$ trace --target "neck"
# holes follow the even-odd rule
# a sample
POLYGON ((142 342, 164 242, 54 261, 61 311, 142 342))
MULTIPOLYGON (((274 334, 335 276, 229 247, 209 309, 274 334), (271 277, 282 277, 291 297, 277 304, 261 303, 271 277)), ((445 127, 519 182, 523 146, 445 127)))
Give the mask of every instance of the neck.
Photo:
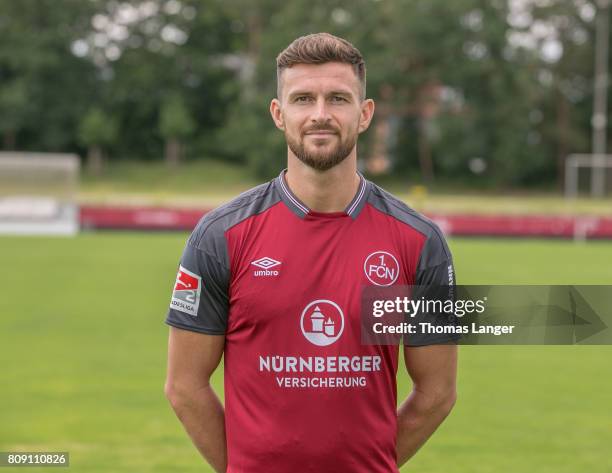
POLYGON ((287 184, 293 193, 310 209, 314 211, 327 213, 344 211, 355 195, 359 187, 360 178, 357 173, 355 149, 351 156, 347 157, 343 162, 326 171, 318 171, 307 166, 289 152, 288 167, 286 178, 287 184))

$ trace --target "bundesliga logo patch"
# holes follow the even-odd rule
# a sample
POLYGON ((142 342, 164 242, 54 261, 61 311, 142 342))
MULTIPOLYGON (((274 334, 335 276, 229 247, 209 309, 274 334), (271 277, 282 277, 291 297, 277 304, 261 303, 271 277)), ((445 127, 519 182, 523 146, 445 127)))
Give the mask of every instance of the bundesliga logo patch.
POLYGON ((173 292, 170 306, 172 309, 186 313, 195 317, 197 314, 199 304, 202 281, 200 276, 179 265, 179 270, 177 276, 173 292))

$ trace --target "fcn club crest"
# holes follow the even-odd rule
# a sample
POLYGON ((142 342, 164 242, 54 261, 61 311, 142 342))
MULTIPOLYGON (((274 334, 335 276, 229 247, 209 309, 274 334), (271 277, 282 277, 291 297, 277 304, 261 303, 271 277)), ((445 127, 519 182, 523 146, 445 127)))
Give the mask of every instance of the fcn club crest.
POLYGON ((186 313, 195 317, 198 311, 202 282, 200 276, 179 265, 179 270, 177 276, 172 296, 171 305, 172 309, 186 313))
POLYGON ((368 256, 364 263, 364 271, 366 276, 369 281, 378 286, 390 286, 396 281, 399 275, 399 264, 396 258, 391 253, 384 251, 376 251, 368 256))

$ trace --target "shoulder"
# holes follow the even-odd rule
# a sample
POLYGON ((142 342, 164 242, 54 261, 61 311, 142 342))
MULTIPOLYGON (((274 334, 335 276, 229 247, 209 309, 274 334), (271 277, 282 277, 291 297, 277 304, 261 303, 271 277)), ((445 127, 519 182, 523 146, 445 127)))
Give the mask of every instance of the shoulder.
POLYGON ((226 203, 205 214, 196 225, 188 241, 189 244, 202 249, 205 241, 223 238, 226 231, 249 217, 263 212, 279 201, 280 197, 274 186, 274 180, 268 182, 255 187, 243 193, 226 203))
POLYGON ((371 182, 371 190, 368 201, 373 207, 423 235, 424 237, 424 246, 421 255, 424 260, 450 259, 451 255, 443 233, 435 222, 413 209, 393 195, 375 184, 371 182))
POLYGON ((371 190, 368 201, 372 206, 381 212, 413 228, 424 235, 428 238, 432 237, 443 238, 443 234, 437 225, 430 219, 410 207, 395 196, 375 184, 370 182, 371 190))

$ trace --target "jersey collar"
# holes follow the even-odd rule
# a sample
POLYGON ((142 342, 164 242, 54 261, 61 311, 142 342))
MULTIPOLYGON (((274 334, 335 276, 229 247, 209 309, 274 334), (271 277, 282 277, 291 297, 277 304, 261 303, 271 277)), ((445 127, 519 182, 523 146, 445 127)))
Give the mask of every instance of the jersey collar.
POLYGON ((333 216, 337 215, 342 216, 349 216, 354 219, 358 216, 366 202, 366 198, 370 188, 370 183, 364 178, 362 174, 358 172, 360 179, 360 183, 357 191, 355 195, 343 212, 324 214, 326 213, 315 212, 309 209, 288 187, 285 176, 287 169, 284 169, 275 180, 275 184, 283 201, 295 215, 303 219, 308 215, 317 216, 333 216))

